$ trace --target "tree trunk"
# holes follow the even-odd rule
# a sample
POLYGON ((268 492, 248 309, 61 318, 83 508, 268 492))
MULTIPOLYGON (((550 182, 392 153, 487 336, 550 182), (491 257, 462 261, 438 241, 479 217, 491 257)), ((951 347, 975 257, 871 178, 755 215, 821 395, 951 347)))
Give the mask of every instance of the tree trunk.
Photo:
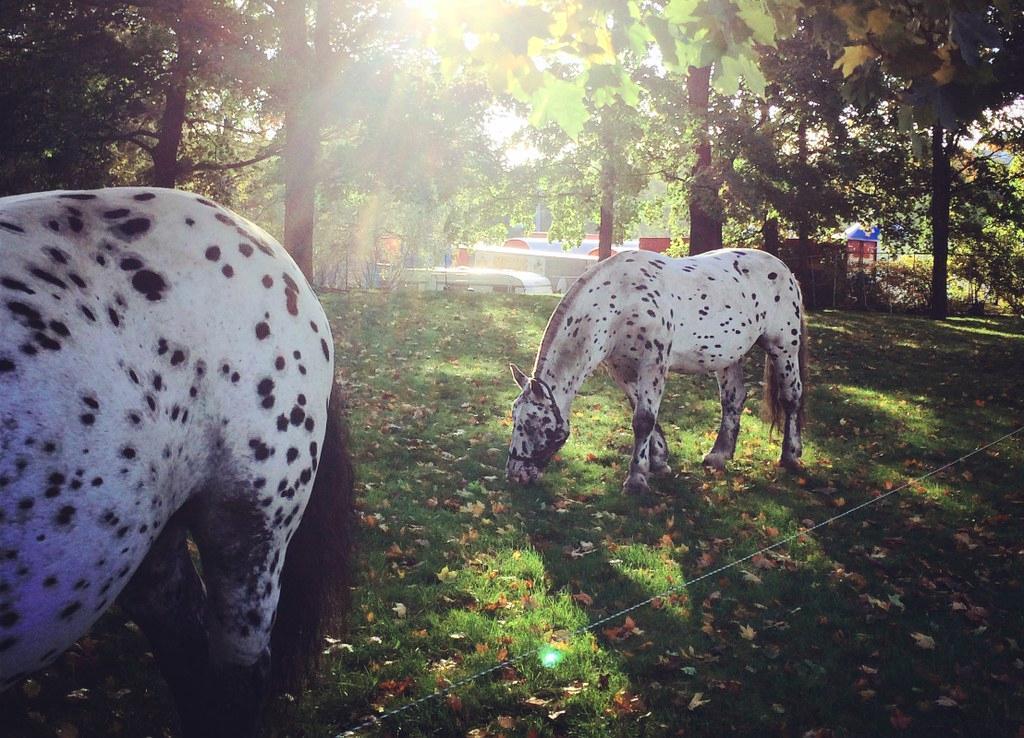
POLYGON ((312 94, 315 57, 309 42, 309 30, 306 17, 307 3, 303 0, 285 0, 278 4, 276 11, 281 39, 281 50, 289 70, 285 96, 284 139, 282 170, 285 188, 283 244, 309 281, 313 279, 313 239, 315 219, 316 170, 319 145, 319 122, 312 94))
POLYGON ((947 146, 944 128, 940 123, 934 123, 932 130, 932 195, 931 208, 933 261, 931 307, 930 312, 932 318, 940 320, 948 318, 948 262, 952 173, 950 162, 950 151, 951 145, 947 146))
POLYGON ((154 186, 171 188, 175 187, 179 174, 179 153, 187 111, 187 101, 193 64, 195 59, 195 44, 183 23, 177 23, 175 29, 177 40, 177 54, 172 67, 159 127, 157 142, 151 152, 153 164, 150 174, 150 180, 154 186))
POLYGON ((765 221, 762 227, 763 243, 763 247, 766 252, 778 257, 781 250, 781 242, 779 230, 779 223, 777 218, 772 217, 765 221))
POLYGON ((313 241, 315 220, 316 168, 319 137, 318 126, 312 124, 304 105, 298 103, 295 107, 289 106, 285 114, 285 144, 283 152, 282 168, 285 186, 284 207, 284 228, 283 243, 307 279, 312 283, 313 275, 313 241))
POLYGON ((698 122, 696 161, 689 207, 690 221, 690 254, 694 255, 722 247, 722 223, 715 214, 719 209, 718 185, 714 180, 712 168, 712 150, 708 125, 710 97, 710 83, 711 67, 690 68, 687 80, 688 106, 698 122))
POLYGON ((599 232, 598 255, 599 262, 612 256, 612 244, 614 236, 615 175, 613 164, 607 156, 602 165, 601 182, 601 198, 599 232))
MULTIPOLYGON (((811 308, 816 307, 816 292, 811 257, 810 225, 805 212, 797 219, 798 253, 798 270, 803 281, 804 303, 811 308)), ((798 195, 803 202, 808 202, 807 193, 806 175, 809 157, 808 152, 807 127, 806 121, 801 120, 798 126, 798 166, 797 189, 798 195)))

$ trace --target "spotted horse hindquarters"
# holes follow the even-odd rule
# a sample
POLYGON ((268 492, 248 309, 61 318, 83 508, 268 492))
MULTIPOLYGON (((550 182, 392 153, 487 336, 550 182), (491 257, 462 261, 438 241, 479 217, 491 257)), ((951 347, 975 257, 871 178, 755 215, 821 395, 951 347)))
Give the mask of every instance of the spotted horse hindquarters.
POLYGON ((268 671, 270 639, 306 663, 321 622, 331 616, 349 554, 346 535, 352 480, 340 433, 338 398, 328 402, 334 375, 330 331, 318 301, 282 247, 255 226, 206 199, 170 190, 125 188, 90 192, 43 193, 0 200, 0 383, 0 620, 0 686, 6 687, 52 660, 85 631, 119 594, 147 635, 172 690, 187 736, 249 736, 255 732, 268 671), (186 534, 194 536, 202 563, 201 581, 188 553, 186 534), (307 570, 293 587, 293 559, 307 570), (276 611, 292 613, 274 627, 276 611))

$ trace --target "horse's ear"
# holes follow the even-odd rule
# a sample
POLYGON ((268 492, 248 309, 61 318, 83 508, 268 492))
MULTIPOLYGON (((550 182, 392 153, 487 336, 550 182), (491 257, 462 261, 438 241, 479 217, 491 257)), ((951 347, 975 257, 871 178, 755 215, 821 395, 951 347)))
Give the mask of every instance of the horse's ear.
POLYGON ((525 389, 530 380, 530 379, 518 366, 511 362, 509 366, 514 380, 521 389, 525 389))
POLYGON ((532 394, 539 400, 543 400, 547 398, 542 384, 540 381, 531 378, 529 381, 529 387, 532 394))

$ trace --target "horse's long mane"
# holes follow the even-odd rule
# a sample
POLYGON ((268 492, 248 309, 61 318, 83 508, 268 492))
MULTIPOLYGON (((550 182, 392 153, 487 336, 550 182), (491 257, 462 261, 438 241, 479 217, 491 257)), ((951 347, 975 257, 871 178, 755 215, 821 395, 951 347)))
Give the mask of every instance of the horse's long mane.
POLYGON ((537 354, 533 370, 533 376, 538 377, 552 345, 556 339, 566 316, 576 305, 577 298, 584 288, 592 281, 595 274, 608 261, 599 263, 586 271, 570 286, 556 307, 548 322, 540 345, 537 354))

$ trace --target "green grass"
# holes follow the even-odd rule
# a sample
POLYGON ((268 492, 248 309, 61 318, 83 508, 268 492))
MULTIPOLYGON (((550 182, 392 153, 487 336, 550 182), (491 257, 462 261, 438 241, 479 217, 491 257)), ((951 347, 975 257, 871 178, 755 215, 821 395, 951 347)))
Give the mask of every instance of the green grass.
MULTIPOLYGON (((513 489, 503 478, 510 405, 517 392, 506 367, 510 360, 528 368, 555 300, 547 297, 355 293, 327 297, 347 394, 360 517, 358 579, 347 632, 334 634, 322 677, 300 701, 274 700, 268 732, 281 736, 328 736, 512 658, 518 661, 365 731, 378 736, 724 736, 1017 735, 1024 723, 1024 440, 1017 438, 816 532, 686 588, 685 583, 948 462, 1024 423, 1024 323, 1010 319, 955 319, 942 323, 882 315, 824 312, 811 315, 814 360, 803 475, 791 475, 775 467, 780 445, 757 415, 761 358, 756 349, 747 366, 751 393, 735 460, 724 475, 709 475, 699 466, 719 424, 716 386, 711 378, 673 377, 661 409, 675 474, 652 482, 652 495, 637 499, 620 493, 632 442, 626 401, 605 375, 588 379, 572 409, 572 437, 537 486, 513 489), (674 593, 589 630, 587 626, 671 589, 674 593)), ((32 698, 22 691, 0 704, 42 736, 64 723, 101 735, 110 710, 119 710, 124 735, 157 734, 167 721, 162 685, 138 654, 144 650, 115 614, 106 618, 93 636, 91 674, 99 680, 87 700, 67 700, 70 668, 64 661, 34 681, 32 698)))

